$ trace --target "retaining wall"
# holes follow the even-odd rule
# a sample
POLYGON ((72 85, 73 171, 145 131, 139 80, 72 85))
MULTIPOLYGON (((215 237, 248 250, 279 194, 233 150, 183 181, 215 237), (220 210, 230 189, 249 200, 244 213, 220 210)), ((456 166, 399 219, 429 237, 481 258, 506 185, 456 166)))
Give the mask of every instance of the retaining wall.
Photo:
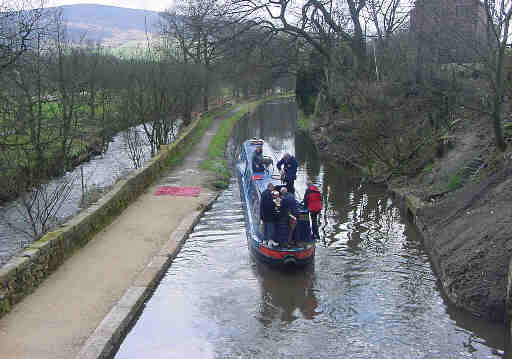
POLYGON ((0 317, 9 312, 13 306, 37 288, 39 284, 73 253, 77 249, 84 246, 96 233, 105 227, 144 191, 148 186, 154 182, 168 165, 170 158, 179 154, 193 135, 200 121, 198 116, 182 133, 178 139, 168 146, 163 146, 158 154, 150 160, 141 168, 135 171, 126 178, 118 182, 111 190, 94 205, 80 213, 58 229, 47 234, 20 253, 16 255, 0 268, 0 317))

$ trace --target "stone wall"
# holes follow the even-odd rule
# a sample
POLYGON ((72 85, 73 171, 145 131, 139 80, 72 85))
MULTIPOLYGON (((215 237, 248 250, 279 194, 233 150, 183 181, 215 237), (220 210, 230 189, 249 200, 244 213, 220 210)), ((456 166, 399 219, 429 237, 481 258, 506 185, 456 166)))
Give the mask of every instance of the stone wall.
POLYGON ((77 249, 82 247, 99 231, 105 227, 144 191, 148 186, 154 182, 168 165, 170 159, 180 153, 193 135, 201 120, 198 116, 183 132, 177 140, 168 146, 164 146, 159 153, 142 167, 115 185, 113 189, 102 198, 94 205, 80 213, 58 229, 47 234, 20 253, 9 260, 0 270, 0 317, 9 312, 16 303, 20 302, 22 298, 34 291, 42 281, 70 256, 77 249))

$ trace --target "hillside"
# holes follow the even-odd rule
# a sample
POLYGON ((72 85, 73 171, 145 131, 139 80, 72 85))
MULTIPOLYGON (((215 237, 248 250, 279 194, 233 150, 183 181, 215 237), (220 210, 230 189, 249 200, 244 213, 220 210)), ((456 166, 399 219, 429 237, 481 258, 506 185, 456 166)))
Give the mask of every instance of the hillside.
POLYGON ((99 42, 108 47, 116 48, 122 46, 134 46, 146 42, 146 32, 153 33, 157 31, 157 26, 159 19, 159 13, 154 11, 142 10, 92 4, 79 4, 75 5, 63 5, 56 8, 62 10, 64 19, 70 35, 74 42, 85 37, 88 41, 99 42))

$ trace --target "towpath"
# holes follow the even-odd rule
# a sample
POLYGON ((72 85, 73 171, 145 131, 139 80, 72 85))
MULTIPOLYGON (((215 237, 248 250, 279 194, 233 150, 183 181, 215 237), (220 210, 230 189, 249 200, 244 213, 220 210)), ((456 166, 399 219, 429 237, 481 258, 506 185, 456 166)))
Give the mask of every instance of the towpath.
POLYGON ((213 175, 199 168, 199 164, 206 158, 208 145, 218 129, 221 118, 217 118, 202 139, 186 157, 181 165, 165 173, 158 182, 149 188, 111 224, 92 239, 86 246, 75 253, 37 288, 35 292, 16 305, 13 310, 0 320, 0 358, 5 359, 23 358, 38 359, 68 359, 75 358, 86 341, 152 259, 166 243, 185 217, 207 203, 216 193, 207 186, 213 175), (155 196, 154 191, 161 185, 201 186, 200 197, 155 196))

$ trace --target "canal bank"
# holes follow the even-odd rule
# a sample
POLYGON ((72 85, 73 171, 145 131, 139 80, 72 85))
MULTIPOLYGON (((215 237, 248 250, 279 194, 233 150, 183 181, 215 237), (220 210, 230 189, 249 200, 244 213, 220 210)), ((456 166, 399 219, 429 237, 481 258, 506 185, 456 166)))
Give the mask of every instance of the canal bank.
MULTIPOLYGON (((147 296, 162 272, 179 249, 183 239, 202 211, 206 209, 217 194, 214 184, 217 178, 217 174, 201 169, 200 164, 208 158, 208 147, 220 126, 224 117, 218 115, 193 149, 186 145, 174 144, 181 149, 165 160, 174 164, 171 170, 161 173, 162 166, 158 165, 159 171, 148 170, 148 180, 134 186, 139 195, 132 199, 120 200, 119 210, 128 207, 118 216, 107 214, 113 222, 91 237, 86 245, 82 240, 79 245, 84 247, 75 251, 68 237, 53 244, 55 233, 40 243, 44 250, 63 249, 65 253, 54 256, 59 261, 66 260, 58 267, 24 263, 32 258, 49 258, 36 253, 38 248, 32 248, 33 253, 19 257, 2 274, 2 299, 6 301, 5 309, 9 312, 0 321, 0 358, 71 358, 76 357, 87 340, 82 357, 90 358, 105 355, 147 296), (199 187, 201 193, 196 197, 155 196, 156 190, 162 186, 190 186, 199 187), (18 285, 36 279, 38 283, 48 273, 52 273, 38 286, 28 283, 26 288, 18 285), (46 270, 46 274, 22 272, 26 270, 46 270)), ((190 135, 186 137, 186 144, 196 143, 192 129, 190 135)), ((77 229, 72 237, 79 237, 87 232, 77 229)), ((109 197, 115 197, 119 191, 115 189, 109 197)))
MULTIPOLYGON (((451 130, 450 143, 418 173, 408 176, 384 176, 375 179, 386 184, 400 206, 418 228, 445 297, 452 304, 469 312, 475 317, 502 323, 507 320, 506 302, 510 302, 509 268, 512 253, 511 222, 512 183, 510 165, 510 152, 502 154, 496 152, 491 127, 480 118, 467 115, 456 121, 451 130)), ((351 159, 357 163, 357 154, 345 145, 343 139, 350 136, 350 127, 341 120, 337 124, 320 119, 311 130, 312 136, 320 150, 338 160, 351 159)))
MULTIPOLYGON (((508 254, 510 248, 507 244, 510 233, 510 202, 500 194, 502 186, 478 199, 479 204, 461 205, 463 193, 440 205, 426 203, 406 189, 389 187, 398 205, 416 227, 421 234, 435 272, 438 277, 444 294, 451 303, 472 313, 475 317, 507 324, 508 331, 507 336, 509 349, 512 343, 512 260, 508 254), (494 201, 489 206, 489 197, 494 197, 494 201), (482 220, 482 216, 488 216, 489 220, 482 220)), ((469 193, 474 193, 477 189, 470 189, 469 193)))

